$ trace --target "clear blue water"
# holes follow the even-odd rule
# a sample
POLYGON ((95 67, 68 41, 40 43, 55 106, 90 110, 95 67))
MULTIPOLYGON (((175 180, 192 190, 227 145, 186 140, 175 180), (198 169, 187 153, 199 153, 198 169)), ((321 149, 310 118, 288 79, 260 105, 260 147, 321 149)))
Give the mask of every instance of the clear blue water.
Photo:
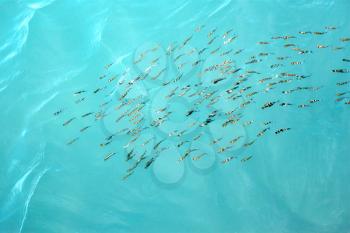
MULTIPOLYGON (((338 39, 350 36, 350 0, 286 0, 164 1, 156 0, 132 1, 52 0, 42 1, 0 0, 0 233, 108 232, 231 233, 273 232, 304 233, 350 233, 350 145, 349 105, 336 101, 336 93, 349 91, 349 84, 336 87, 335 82, 350 80, 349 75, 330 72, 336 68, 350 68, 350 63, 342 62, 343 57, 350 59, 349 44, 338 39), (288 66, 287 72, 313 76, 298 83, 293 81, 289 88, 304 86, 323 87, 317 91, 306 91, 301 94, 281 95, 282 88, 258 95, 251 106, 242 109, 243 121, 253 120, 252 126, 237 124, 236 128, 220 129, 215 120, 199 140, 192 140, 200 128, 188 127, 192 122, 183 116, 189 104, 180 98, 172 102, 164 98, 171 88, 164 88, 155 83, 135 86, 133 96, 141 95, 151 102, 147 117, 156 120, 155 111, 165 104, 172 107, 172 118, 165 124, 155 130, 144 130, 141 137, 157 136, 149 145, 153 146, 163 137, 168 147, 149 169, 140 168, 126 180, 121 179, 136 159, 126 162, 124 157, 131 147, 126 147, 126 135, 118 136, 111 148, 118 154, 104 162, 104 156, 109 150, 98 146, 108 134, 115 131, 115 124, 107 118, 97 123, 79 136, 79 140, 70 146, 66 145, 88 121, 80 118, 67 127, 61 125, 71 117, 94 110, 109 98, 92 98, 92 93, 84 103, 76 104, 73 93, 82 89, 91 91, 102 82, 98 77, 107 72, 122 73, 129 68, 132 76, 146 67, 132 63, 141 51, 159 46, 158 55, 162 67, 174 67, 174 61, 169 61, 165 51, 171 42, 182 42, 191 35, 195 35, 187 46, 193 49, 208 42, 207 33, 216 27, 220 36, 230 28, 238 37, 232 44, 234 50, 244 49, 244 53, 233 56, 235 66, 247 70, 259 70, 261 79, 283 71, 270 69, 270 65, 279 62, 269 57, 261 63, 250 66, 244 63, 251 57, 263 51, 282 56, 292 56, 291 61, 302 61, 300 66, 288 66), (209 143, 215 138, 232 139, 232 135, 243 135, 246 143, 253 140, 263 121, 272 121, 272 129, 291 127, 290 131, 276 136, 272 130, 248 148, 240 144, 225 156, 214 152, 219 148, 209 143), (189 158, 182 162, 177 161, 183 151, 173 145, 188 139, 192 146, 209 154, 197 161, 189 158), (277 100, 300 104, 311 99, 317 99, 321 101, 310 108, 286 108, 274 107, 262 112, 260 106, 267 101, 277 100), (315 52, 301 56, 283 47, 288 42, 315 52), (232 154, 240 156, 254 155, 249 161, 243 163, 236 159, 224 165, 220 161, 232 154), (181 128, 194 131, 174 140, 166 136, 170 131, 181 128), (337 26, 325 35, 299 35, 299 31, 325 31, 325 26, 337 26), (293 34, 297 38, 286 41, 272 41, 270 37, 293 34), (270 45, 259 45, 258 41, 271 41, 270 45), (52 114, 59 109, 65 110, 57 117, 52 114), (324 49, 316 49, 317 44, 329 45, 324 49), (205 25, 201 32, 195 32, 195 27, 205 25), (109 71, 103 67, 114 61, 109 71), (345 46, 343 50, 333 50, 338 46, 345 46)), ((202 121, 210 112, 200 109, 192 120, 202 121)), ((240 106, 224 102, 215 107, 224 111, 240 106)), ((189 69, 186 78, 192 84, 199 78, 189 69)), ((215 89, 224 93, 230 84, 225 81, 215 89)), ((144 151, 139 144, 135 149, 140 154, 144 151)), ((165 73, 170 79, 175 78, 175 73, 165 73)), ((211 86, 210 82, 203 82, 204 86, 211 86)))

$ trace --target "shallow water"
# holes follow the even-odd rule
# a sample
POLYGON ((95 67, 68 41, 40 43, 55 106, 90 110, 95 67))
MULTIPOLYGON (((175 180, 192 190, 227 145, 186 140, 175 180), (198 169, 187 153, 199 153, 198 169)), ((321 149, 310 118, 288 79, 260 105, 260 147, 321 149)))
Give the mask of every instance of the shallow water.
MULTIPOLYGON (((350 0, 287 0, 165 1, 60 1, 56 0, 38 1, 0 1, 0 232, 48 233, 55 232, 202 232, 244 233, 253 232, 326 232, 343 233, 350 232, 350 187, 348 183, 350 159, 350 126, 349 119, 350 107, 334 102, 336 76, 330 72, 333 68, 349 68, 350 64, 340 63, 341 58, 350 58, 349 47, 338 52, 318 51, 298 71, 312 76, 307 85, 325 86, 316 96, 322 101, 311 109, 272 110, 264 116, 259 109, 252 108, 243 112, 257 120, 270 120, 292 128, 289 133, 276 137, 272 135, 256 142, 250 149, 239 148, 235 153, 255 155, 247 163, 234 162, 223 165, 213 156, 198 164, 190 160, 178 164, 178 150, 170 150, 148 170, 141 169, 125 181, 121 180, 127 166, 120 157, 103 161, 104 152, 98 145, 113 128, 107 120, 82 136, 76 144, 67 148, 66 143, 74 133, 73 128, 63 129, 61 125, 67 117, 88 110, 90 106, 72 104, 72 93, 80 89, 90 89, 104 70, 103 66, 115 61, 116 73, 130 67, 134 71, 140 67, 131 65, 136 53, 159 43, 164 51, 172 41, 182 41, 194 32, 195 27, 204 24, 207 30, 217 27, 221 32, 233 28, 238 37, 236 48, 243 48, 248 55, 262 52, 256 43, 278 35, 295 34, 299 31, 320 31, 330 24, 338 28, 326 37, 313 37, 300 43, 305 46, 320 44, 339 45, 339 37, 350 37, 350 0), (51 113, 66 107, 65 118, 54 117, 51 113)), ((142 88, 135 92, 144 93, 157 106, 161 106, 163 88, 159 88, 154 92, 142 88)), ((173 120, 172 127, 180 127, 182 119, 180 115, 186 104, 179 101, 169 103, 179 113, 173 120)), ((213 138, 226 137, 228 133, 212 128, 206 134, 213 138)), ((167 129, 162 128, 157 132, 151 131, 144 134, 163 136, 167 129)), ((202 138, 196 147, 213 148, 202 138)), ((295 95, 290 101, 301 102, 306 99, 295 95)), ((249 140, 254 134, 239 128, 249 140)), ((248 58, 237 56, 237 63, 248 58)), ((195 42, 207 39, 205 34, 195 42)), ((263 74, 271 70, 261 68, 263 74)), ((165 59, 164 66, 172 65, 165 59)), ((342 80, 350 77, 345 73, 342 80)), ((276 54, 282 50, 274 48, 276 54)))

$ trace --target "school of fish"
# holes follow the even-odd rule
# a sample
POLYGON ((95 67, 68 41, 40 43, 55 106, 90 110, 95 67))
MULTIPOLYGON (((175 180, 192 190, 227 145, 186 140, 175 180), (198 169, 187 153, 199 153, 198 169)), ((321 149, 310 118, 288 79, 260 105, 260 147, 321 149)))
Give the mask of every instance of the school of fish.
MULTIPOLYGON (((76 115, 66 116, 66 109, 63 105, 53 115, 61 120, 63 128, 72 127, 77 132, 64 143, 73 147, 86 132, 108 118, 109 129, 114 128, 114 132, 110 132, 94 146, 100 147, 104 160, 118 159, 132 162, 122 179, 127 179, 139 168, 147 169, 152 166, 159 156, 168 151, 170 138, 176 138, 176 147, 181 153, 178 159, 179 164, 188 158, 194 161, 203 160, 209 154, 190 144, 201 139, 205 128, 217 121, 222 129, 238 124, 246 128, 253 128, 256 132, 253 138, 243 141, 244 136, 233 132, 222 137, 211 139, 210 146, 218 146, 216 151, 220 163, 227 164, 234 161, 245 162, 253 158, 253 154, 237 154, 231 151, 241 140, 241 147, 246 148, 254 146, 257 140, 262 140, 266 137, 282 137, 279 135, 288 135, 294 128, 271 120, 260 121, 258 116, 245 114, 245 110, 249 108, 269 114, 270 109, 301 108, 310 108, 322 103, 322 99, 316 93, 325 86, 308 85, 310 79, 317 78, 311 73, 302 73, 310 56, 317 57, 319 53, 326 50, 331 53, 346 49, 350 37, 343 36, 337 39, 337 44, 322 44, 317 41, 322 37, 331 37, 338 28, 334 26, 325 26, 319 31, 298 31, 288 35, 274 35, 256 43, 261 50, 252 55, 247 48, 240 48, 236 44, 240 37, 233 29, 221 31, 217 28, 209 28, 203 25, 196 27, 191 35, 179 42, 173 42, 163 47, 157 44, 142 51, 136 51, 131 65, 118 74, 113 68, 118 65, 112 62, 100 68, 105 72, 96 78, 96 86, 92 86, 87 89, 77 89, 73 94, 76 115), (188 109, 182 114, 185 119, 192 119, 184 122, 185 127, 172 128, 172 119, 176 118, 179 110, 173 109, 169 103, 175 99, 184 99, 188 105, 188 109), (145 91, 151 93, 154 89, 162 93, 157 96, 157 101, 165 104, 154 109, 153 99, 146 98, 145 91), (295 96, 303 96, 306 92, 308 96, 316 96, 304 102, 296 102, 295 96), (88 98, 99 104, 88 104, 83 108, 91 110, 79 111, 88 98), (147 133, 152 129, 162 129, 163 136, 147 133), (115 141, 120 140, 119 134, 123 134, 123 146, 116 146, 115 141), (305 40, 314 41, 313 47, 303 47, 305 40), (198 37, 202 42, 204 36, 206 43, 197 45, 195 41, 198 37), (79 128, 75 122, 84 120, 84 126, 79 128), (227 107, 224 111, 218 106, 223 104, 227 107), (168 59, 172 59, 172 66, 167 63, 168 59)), ((339 58, 339 66, 323 71, 325 78, 332 79, 337 90, 334 97, 334 103, 350 107, 350 82, 349 73, 350 57, 339 58)), ((318 69, 324 69, 320 63, 318 69)))

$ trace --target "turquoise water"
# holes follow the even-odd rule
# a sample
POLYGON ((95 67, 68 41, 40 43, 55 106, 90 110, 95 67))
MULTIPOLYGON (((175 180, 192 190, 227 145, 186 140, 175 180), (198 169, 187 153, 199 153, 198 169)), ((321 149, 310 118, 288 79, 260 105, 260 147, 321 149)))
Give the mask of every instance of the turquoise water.
MULTIPOLYGON (((348 178, 350 174, 350 125, 349 121, 350 105, 335 101, 337 93, 349 91, 349 84, 337 87, 336 82, 349 80, 349 74, 333 73, 331 69, 349 69, 350 63, 342 62, 344 58, 350 59, 349 44, 339 40, 350 36, 349 0, 300 0, 152 1, 62 1, 54 0, 40 1, 0 0, 0 232, 48 233, 55 232, 175 232, 241 233, 258 232, 318 233, 322 232, 343 233, 350 232, 350 188, 348 178), (208 33, 216 27, 220 40, 223 33, 232 28, 237 38, 231 45, 233 50, 244 49, 242 53, 232 56, 234 67, 242 68, 241 74, 248 70, 260 71, 259 75, 249 77, 249 84, 262 91, 257 80, 283 71, 313 76, 266 92, 261 92, 247 108, 240 107, 241 123, 224 129, 219 127, 219 116, 207 127, 189 127, 194 122, 202 122, 212 110, 199 109, 191 120, 183 115, 194 105, 179 97, 171 101, 165 97, 176 84, 164 87, 159 83, 134 84, 130 98, 140 96, 149 103, 145 119, 150 121, 157 119, 156 112, 165 104, 173 112, 167 124, 142 130, 140 143, 151 137, 150 148, 164 138, 164 151, 148 169, 139 168, 124 181, 125 172, 137 159, 126 162, 124 158, 131 149, 128 135, 122 133, 106 148, 99 146, 109 134, 131 126, 124 122, 119 128, 115 128, 113 109, 122 101, 118 99, 125 90, 117 87, 117 98, 105 110, 113 119, 106 117, 101 121, 87 120, 79 115, 98 109, 99 105, 111 99, 102 95, 97 96, 91 93, 105 81, 98 78, 105 73, 119 75, 128 70, 130 78, 146 68, 142 63, 133 64, 143 50, 160 47, 151 59, 159 58, 159 65, 169 69, 177 66, 173 60, 180 54, 166 55, 167 47, 176 40, 179 45, 189 36, 194 35, 186 46, 198 49, 188 61, 194 62, 198 57, 199 48, 208 47, 212 51, 218 45, 207 45, 208 33), (213 139, 229 140, 240 134, 245 141, 223 155, 216 152, 221 146, 212 144, 213 139), (205 157, 197 161, 192 158, 178 161, 184 149, 176 144, 187 141, 184 145, 208 153, 205 157), (311 99, 318 99, 318 103, 307 108, 273 106, 265 111, 260 108, 267 101, 291 102, 295 105, 302 104, 311 99), (262 63, 249 65, 244 63, 261 52, 273 53, 273 56, 292 56, 288 63, 267 57, 262 63), (255 138, 263 122, 272 121, 271 130, 249 147, 243 146, 255 138), (298 94, 284 95, 280 92, 299 86, 323 87, 316 91, 302 91, 298 94), (283 47, 285 43, 294 43, 313 52, 302 56, 283 47), (300 35, 299 31, 323 32, 327 26, 336 26, 324 35, 300 35), (82 104, 74 102, 80 99, 72 94, 80 90, 90 90, 82 104), (287 41, 273 41, 270 37, 292 35, 298 37, 287 41), (188 131, 179 137, 168 136, 175 129, 188 131), (225 164, 221 162, 231 154, 240 157, 225 164), (61 125, 73 116, 80 116, 67 127, 61 125), (288 127, 292 130, 276 135, 273 130, 288 127), (104 162, 104 156, 113 151, 117 154, 104 162), (303 62, 298 66, 287 66, 291 60, 303 62), (274 63, 285 63, 284 67, 270 68, 274 63), (78 130, 87 125, 93 125, 82 134, 78 130), (79 139, 71 145, 65 145, 78 135, 79 139), (330 46, 324 49, 316 49, 317 44, 330 46), (239 162, 248 155, 254 156, 248 161, 239 162), (269 45, 259 45, 258 41, 270 41, 269 45), (204 134, 199 140, 193 140, 200 132, 204 134), (199 25, 205 25, 200 32, 195 32, 199 25), (56 116, 52 114, 61 109, 63 113, 56 116), (108 70, 103 67, 113 62, 108 70), (337 46, 345 49, 334 50, 337 46)), ((249 98, 245 97, 242 102, 232 103, 226 100, 210 107, 223 112, 234 109, 249 98)), ((184 83, 193 85, 198 82, 197 74, 201 69, 190 68, 184 72, 184 83)), ((224 93, 231 84, 225 79, 212 89, 224 93)), ((160 77, 164 82, 174 79, 178 73, 171 71, 160 77)), ((216 58, 207 56, 203 66, 213 64, 216 58)), ((144 146, 135 145, 136 154, 142 154, 144 146)), ((154 151, 149 149, 146 158, 152 158, 154 151)), ((202 86, 211 87, 213 83, 203 81, 202 86)), ((108 86, 105 94, 114 89, 108 86)))

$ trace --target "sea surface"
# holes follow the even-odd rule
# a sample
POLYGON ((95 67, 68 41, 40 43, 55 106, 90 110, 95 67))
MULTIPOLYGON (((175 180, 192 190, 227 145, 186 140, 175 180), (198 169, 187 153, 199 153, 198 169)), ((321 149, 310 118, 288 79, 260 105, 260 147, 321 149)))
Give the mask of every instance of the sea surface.
MULTIPOLYGON (((350 0, 135 0, 0 0, 0 233, 253 233, 350 233, 350 105, 335 101, 337 92, 350 91, 349 84, 339 87, 334 83, 350 79, 350 75, 334 73, 332 69, 350 69, 350 63, 341 62, 344 57, 350 59, 350 43, 342 43, 339 38, 350 37, 350 0), (262 93, 250 107, 241 111, 246 120, 254 120, 250 127, 258 129, 263 121, 273 121, 273 130, 289 127, 289 131, 277 135, 272 131, 249 147, 241 146, 228 155, 242 156, 253 155, 248 161, 233 160, 224 164, 222 155, 214 153, 197 162, 190 158, 182 162, 177 160, 182 152, 175 147, 163 153, 148 169, 139 168, 131 176, 124 180, 125 171, 132 163, 125 162, 126 144, 122 135, 114 140, 122 145, 115 148, 116 155, 105 161, 104 156, 109 152, 99 146, 114 128, 114 122, 100 121, 81 135, 72 145, 66 145, 84 125, 80 117, 64 128, 62 124, 75 114, 85 113, 98 106, 101 101, 77 104, 73 93, 80 90, 93 91, 100 76, 106 72, 106 65, 113 63, 111 69, 119 74, 126 70, 133 72, 143 69, 133 63, 140 51, 158 46, 162 50, 161 61, 164 67, 172 67, 174 62, 165 58, 168 46, 173 42, 181 43, 195 32, 200 25, 205 25, 197 38, 188 42, 188 46, 196 47, 198 43, 207 44, 209 32, 216 28, 220 38, 225 31, 232 29, 238 40, 231 43, 235 50, 244 48, 244 54, 235 55, 236 66, 246 70, 252 69, 244 63, 259 52, 283 53, 283 41, 278 47, 271 44, 263 49, 258 41, 270 41, 273 36, 292 35, 298 37, 287 42, 310 48, 314 53, 293 59, 304 63, 288 71, 313 76, 299 84, 291 85, 322 87, 317 93, 305 91, 303 95, 290 95, 287 100, 298 105, 312 98, 320 101, 310 108, 280 108, 275 106, 262 112, 260 98, 268 93, 262 93), (327 26, 337 27, 324 35, 312 35, 302 40, 299 31, 324 31, 327 26), (319 43, 331 46, 323 50, 315 48, 319 43), (333 51, 330 47, 345 46, 343 50, 333 51), (64 111, 58 116, 53 114, 60 109, 64 111)), ((151 103, 164 100, 163 87, 143 86, 134 94, 141 93, 151 103)), ((168 103, 174 113, 171 126, 175 129, 188 119, 182 115, 186 104, 179 101, 168 103)), ((166 128, 157 127, 157 131, 142 131, 141 136, 157 136, 157 140, 151 142, 153 147, 162 138, 168 143, 173 143, 166 128)), ((211 128, 203 134, 212 138, 229 138, 232 132, 211 128)), ((236 129, 250 142, 257 135, 241 126, 236 129)), ((213 145, 201 138, 197 142, 196 149, 213 150, 213 145)), ((271 75, 270 65, 253 67, 261 73, 261 78, 271 75)), ((270 100, 285 101, 284 95, 276 91, 270 100)), ((211 113, 197 110, 198 119, 211 113)), ((217 89, 224 92, 230 84, 226 82, 217 89)), ((188 80, 199 80, 189 70, 188 80)), ((148 118, 156 119, 151 108, 148 118)), ((193 142, 193 135, 182 139, 193 142)), ((121 101, 115 98, 114 107, 121 101)), ((229 105, 233 109, 240 106, 229 105)))

